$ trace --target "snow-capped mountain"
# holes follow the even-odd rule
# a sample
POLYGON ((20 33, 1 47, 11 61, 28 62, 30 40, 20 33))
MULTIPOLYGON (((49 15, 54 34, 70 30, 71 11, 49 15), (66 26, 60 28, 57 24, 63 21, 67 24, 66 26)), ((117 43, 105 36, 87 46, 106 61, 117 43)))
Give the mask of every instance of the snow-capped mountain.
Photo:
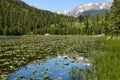
POLYGON ((61 14, 62 14, 70 16, 78 17, 80 15, 89 15, 87 14, 92 15, 100 14, 104 13, 109 12, 110 8, 112 4, 111 2, 105 2, 98 4, 99 3, 94 3, 82 4, 78 6, 71 10, 67 11, 57 11, 54 13, 61 14))

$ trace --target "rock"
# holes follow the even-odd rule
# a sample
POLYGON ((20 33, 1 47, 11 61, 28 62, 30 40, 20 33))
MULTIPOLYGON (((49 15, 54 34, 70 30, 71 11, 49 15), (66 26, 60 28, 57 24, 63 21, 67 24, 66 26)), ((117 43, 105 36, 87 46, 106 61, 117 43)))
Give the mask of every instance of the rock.
POLYGON ((47 33, 44 35, 47 36, 51 34, 47 33))

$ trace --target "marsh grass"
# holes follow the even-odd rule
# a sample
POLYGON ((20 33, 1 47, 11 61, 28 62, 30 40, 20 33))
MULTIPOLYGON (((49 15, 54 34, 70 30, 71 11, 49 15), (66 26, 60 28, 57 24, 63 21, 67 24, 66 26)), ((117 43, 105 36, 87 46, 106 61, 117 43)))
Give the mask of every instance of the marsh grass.
POLYGON ((94 46, 95 48, 94 50, 90 52, 89 56, 91 57, 89 57, 91 60, 91 62, 94 68, 93 67, 92 75, 90 74, 91 75, 91 79, 100 80, 120 80, 120 39, 118 37, 114 38, 109 38, 109 39, 106 37, 102 38, 100 38, 96 43, 94 46))
POLYGON ((77 79, 78 73, 80 78, 80 80, 119 80, 120 80, 120 38, 118 37, 111 37, 113 38, 105 37, 101 37, 95 41, 94 46, 89 46, 90 50, 88 51, 86 55, 89 56, 86 58, 88 58, 91 65, 92 65, 92 69, 82 69, 82 71, 76 68, 72 68, 70 72, 72 78, 70 79, 74 80, 79 80, 79 79, 77 79), (83 75, 81 74, 86 73, 83 75))

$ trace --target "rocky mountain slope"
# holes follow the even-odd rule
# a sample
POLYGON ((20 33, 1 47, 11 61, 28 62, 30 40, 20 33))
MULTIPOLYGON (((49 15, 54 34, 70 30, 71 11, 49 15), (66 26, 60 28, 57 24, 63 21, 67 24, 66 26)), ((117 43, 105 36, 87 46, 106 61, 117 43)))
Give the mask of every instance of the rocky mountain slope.
POLYGON ((68 11, 57 11, 54 13, 61 14, 62 14, 70 16, 78 17, 80 15, 89 15, 87 14, 92 15, 102 14, 108 12, 109 12, 110 8, 112 4, 111 2, 104 2, 99 4, 95 3, 82 4, 76 7, 75 8, 68 11))

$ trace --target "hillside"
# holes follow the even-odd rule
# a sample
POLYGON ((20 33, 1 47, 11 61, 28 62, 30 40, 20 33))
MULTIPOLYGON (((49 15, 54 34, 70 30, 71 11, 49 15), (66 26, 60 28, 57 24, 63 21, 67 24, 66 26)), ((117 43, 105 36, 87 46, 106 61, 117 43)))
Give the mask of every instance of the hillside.
MULTIPOLYGON (((74 19, 72 17, 68 17, 63 15, 60 15, 53 13, 52 12, 39 9, 36 8, 28 5, 20 0, 1 0, 0 3, 0 35, 18 35, 31 34, 35 34, 38 29, 45 27, 50 27, 51 24, 56 24, 57 22, 57 24, 61 22, 70 21, 74 19)), ((47 32, 42 32, 45 33, 47 32)))
POLYGON ((104 14, 100 15, 90 16, 91 15, 81 16, 81 15, 75 18, 76 17, 67 16, 63 15, 59 15, 55 13, 53 13, 49 11, 38 9, 32 6, 30 6, 20 0, 4 0, 0 1, 0 21, 0 35, 8 36, 11 35, 39 35, 43 35, 46 33, 52 34, 55 35, 65 35, 72 34, 77 35, 75 34, 82 35, 93 35, 104 34, 108 34, 110 29, 108 27, 108 23, 105 21, 108 21, 109 15, 109 13, 104 14))

